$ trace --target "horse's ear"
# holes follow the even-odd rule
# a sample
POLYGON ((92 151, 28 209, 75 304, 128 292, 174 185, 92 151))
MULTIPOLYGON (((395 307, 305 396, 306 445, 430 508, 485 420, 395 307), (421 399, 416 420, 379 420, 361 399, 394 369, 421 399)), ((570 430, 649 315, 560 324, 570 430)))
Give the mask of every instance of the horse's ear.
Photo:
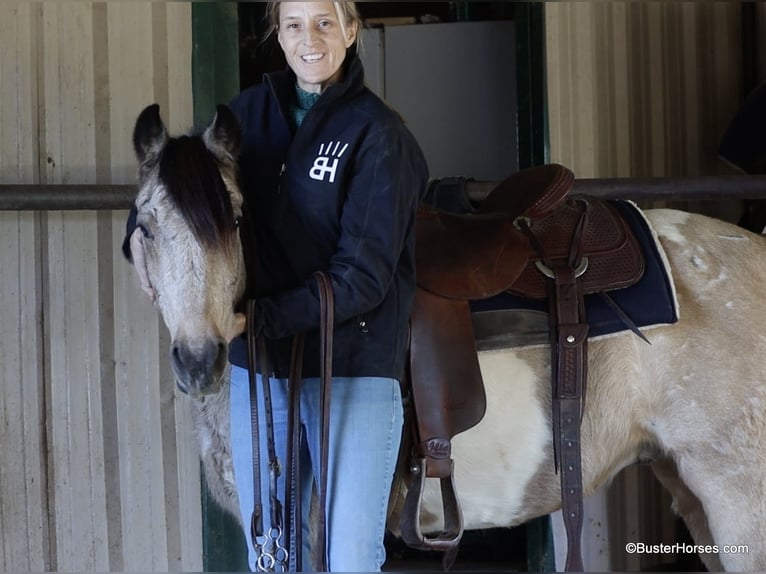
POLYGON ((227 163, 234 163, 239 153, 242 138, 240 125, 238 120, 228 106, 218 104, 216 116, 204 133, 203 138, 208 149, 221 161, 227 163))
POLYGON ((135 152, 138 159, 141 164, 159 155, 160 152, 166 143, 168 138, 167 132, 160 116, 160 106, 157 104, 152 104, 144 109, 139 116, 134 129, 133 140, 135 152))

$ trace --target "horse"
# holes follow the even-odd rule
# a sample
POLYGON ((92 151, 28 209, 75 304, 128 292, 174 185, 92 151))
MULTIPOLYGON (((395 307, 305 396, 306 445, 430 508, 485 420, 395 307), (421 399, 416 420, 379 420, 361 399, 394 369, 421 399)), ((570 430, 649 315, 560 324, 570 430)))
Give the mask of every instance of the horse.
MULTIPOLYGON (((679 311, 679 321, 650 330, 650 345, 631 332, 590 340, 588 356, 588 389, 581 426, 583 495, 587 496, 606 484, 623 468, 637 462, 649 462, 660 482, 672 494, 674 511, 683 518, 696 545, 715 547, 699 555, 709 570, 765 570, 766 566, 766 380, 759 358, 766 356, 766 336, 760 332, 758 317, 766 299, 766 238, 711 217, 669 209, 650 209, 643 212, 661 246, 673 279, 679 311), (748 545, 748 553, 726 553, 727 546, 748 545)), ((236 320, 235 306, 243 294, 244 272, 237 224, 243 201, 236 176, 236 159, 240 137, 237 121, 224 105, 202 134, 169 137, 156 106, 150 106, 138 117, 134 139, 139 164, 138 191, 135 203, 145 246, 145 271, 156 293, 156 304, 171 335, 170 360, 180 389, 192 398, 201 458, 211 492, 223 507, 239 518, 229 444, 226 336, 236 320)), ((487 413, 476 426, 452 438, 456 490, 462 505, 465 530, 516 526, 561 508, 560 482, 552 464, 550 351, 546 346, 479 351, 479 361, 487 398, 487 413)), ((443 517, 439 485, 426 483, 421 516, 423 532, 439 531, 443 517)), ((396 535, 406 483, 397 474, 390 502, 389 530, 396 535)))

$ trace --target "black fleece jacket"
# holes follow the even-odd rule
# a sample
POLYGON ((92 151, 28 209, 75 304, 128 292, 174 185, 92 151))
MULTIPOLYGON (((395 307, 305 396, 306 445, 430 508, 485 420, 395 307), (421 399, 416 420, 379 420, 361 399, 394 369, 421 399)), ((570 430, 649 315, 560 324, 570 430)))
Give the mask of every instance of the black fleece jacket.
MULTIPOLYGON (((349 52, 342 81, 327 88, 294 134, 287 119, 290 101, 295 97, 295 75, 289 70, 267 75, 264 83, 243 91, 229 104, 243 126, 243 144, 240 161, 246 215, 242 231, 248 275, 248 297, 257 299, 257 312, 271 352, 275 375, 284 377, 288 375, 291 336, 305 331, 304 376, 319 376, 319 301, 312 273, 320 269, 329 273, 335 297, 335 324, 333 368, 334 376, 377 376, 401 379, 405 365, 409 318, 415 289, 414 228, 416 209, 428 185, 428 168, 420 147, 399 116, 364 86, 363 69, 357 56, 349 52)), ((233 341, 230 359, 235 364, 246 367, 246 349, 242 338, 233 341)))

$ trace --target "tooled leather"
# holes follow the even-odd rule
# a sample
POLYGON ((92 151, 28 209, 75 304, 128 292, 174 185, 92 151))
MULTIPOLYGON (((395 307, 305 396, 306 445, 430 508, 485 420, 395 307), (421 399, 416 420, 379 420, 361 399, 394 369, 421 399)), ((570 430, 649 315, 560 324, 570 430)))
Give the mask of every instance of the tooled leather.
MULTIPOLYGON (((644 258, 637 240, 627 224, 613 207, 606 202, 588 199, 589 218, 583 233, 582 253, 588 257, 588 267, 581 279, 580 287, 584 294, 612 290, 629 286, 638 282, 644 274, 644 258)), ((529 227, 545 253, 544 259, 552 265, 564 264, 569 254, 569 247, 578 217, 577 197, 569 200, 545 218, 531 221, 529 227)), ((546 278, 534 264, 543 257, 539 253, 534 253, 516 281, 508 288, 508 292, 533 299, 547 299, 546 278)))

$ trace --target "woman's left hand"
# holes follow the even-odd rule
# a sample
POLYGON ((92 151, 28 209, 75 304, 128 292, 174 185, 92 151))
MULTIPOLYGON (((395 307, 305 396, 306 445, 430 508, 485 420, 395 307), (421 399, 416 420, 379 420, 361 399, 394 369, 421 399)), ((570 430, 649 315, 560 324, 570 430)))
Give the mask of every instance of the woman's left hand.
POLYGON ((137 274, 141 288, 144 292, 154 302, 157 298, 156 293, 150 281, 148 272, 144 256, 143 235, 141 229, 135 229, 130 238, 130 246, 134 268, 137 274))
POLYGON ((231 329, 227 334, 226 339, 230 342, 237 337, 245 332, 247 326, 246 315, 242 313, 235 313, 234 316, 235 320, 232 324, 231 329))

